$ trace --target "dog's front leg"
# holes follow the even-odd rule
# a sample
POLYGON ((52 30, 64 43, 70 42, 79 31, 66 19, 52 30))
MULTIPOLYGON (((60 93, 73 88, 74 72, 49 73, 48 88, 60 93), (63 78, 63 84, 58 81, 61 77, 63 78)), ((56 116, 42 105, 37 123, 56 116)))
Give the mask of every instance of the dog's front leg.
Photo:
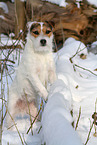
POLYGON ((49 73, 48 80, 49 78, 49 83, 52 84, 55 82, 57 77, 56 78, 56 74, 55 69, 50 67, 49 69, 49 73))
POLYGON ((45 100, 47 99, 48 93, 46 89, 40 80, 38 76, 34 74, 33 76, 29 75, 27 75, 27 79, 29 80, 31 84, 34 89, 39 95, 41 97, 45 100))

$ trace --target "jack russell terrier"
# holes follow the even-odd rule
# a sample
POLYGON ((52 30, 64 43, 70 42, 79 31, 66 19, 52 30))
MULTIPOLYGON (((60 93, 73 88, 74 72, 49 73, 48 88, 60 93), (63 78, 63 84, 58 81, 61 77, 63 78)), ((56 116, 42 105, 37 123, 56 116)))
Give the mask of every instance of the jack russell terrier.
POLYGON ((27 130, 29 128, 30 124, 30 119, 26 116, 30 113, 32 120, 34 119, 38 112, 39 102, 39 98, 41 97, 45 100, 47 99, 48 93, 47 87, 47 83, 52 84, 56 79, 55 66, 53 58, 52 50, 53 44, 53 27, 51 23, 47 22, 28 22, 28 26, 27 43, 26 43, 22 58, 17 70, 15 79, 12 83, 9 94, 8 103, 8 107, 7 120, 6 118, 7 123, 7 127, 12 127, 9 129, 14 130, 16 130, 14 125, 14 121, 15 122, 19 131, 27 130))

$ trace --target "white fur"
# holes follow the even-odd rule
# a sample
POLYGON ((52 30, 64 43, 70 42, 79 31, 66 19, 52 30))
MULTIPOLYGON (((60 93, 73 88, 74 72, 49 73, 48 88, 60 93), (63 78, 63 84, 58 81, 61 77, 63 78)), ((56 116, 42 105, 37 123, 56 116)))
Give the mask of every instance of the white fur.
MULTIPOLYGON (((52 44, 53 36, 52 34, 50 38, 46 36, 45 37, 42 33, 36 38, 35 38, 29 33, 28 32, 27 38, 27 42, 25 46, 25 48, 20 64, 16 73, 16 76, 11 86, 8 101, 8 110, 10 113, 13 119, 16 121, 17 125, 20 129, 21 131, 21 127, 22 123, 19 123, 18 119, 20 118, 18 117, 25 117, 25 116, 27 113, 24 108, 21 112, 18 108, 17 102, 21 99, 21 100, 25 100, 29 102, 30 103, 32 103, 30 107, 30 109, 31 115, 35 117, 37 113, 38 104, 38 100, 40 96, 41 97, 45 100, 47 99, 48 93, 46 84, 49 82, 51 85, 56 79, 55 67, 52 54, 52 44), (45 38, 47 42, 47 45, 45 46, 40 46, 40 40, 45 38), (27 94, 27 98, 26 99, 25 94, 27 94), (33 102, 35 103, 33 106, 33 102)), ((11 126, 14 123, 8 113, 7 115, 7 127, 11 126)), ((25 108, 28 106, 22 106, 25 108)), ((28 122, 27 124, 24 125, 28 125, 28 122)))

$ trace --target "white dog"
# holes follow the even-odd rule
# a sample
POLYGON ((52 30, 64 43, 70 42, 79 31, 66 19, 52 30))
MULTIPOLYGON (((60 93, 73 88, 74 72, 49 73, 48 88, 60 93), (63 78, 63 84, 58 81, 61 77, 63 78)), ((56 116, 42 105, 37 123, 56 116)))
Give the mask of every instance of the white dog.
MULTIPOLYGON (((13 125, 14 125, 14 120, 19 130, 26 130, 29 125, 30 127, 30 123, 28 123, 30 119, 28 119, 27 114, 29 117, 29 111, 32 118, 35 117, 38 111, 38 107, 39 103, 38 104, 39 97, 41 97, 45 100, 47 99, 48 93, 46 84, 48 83, 52 84, 56 79, 55 67, 53 58, 52 54, 52 50, 53 42, 52 44, 53 38, 53 29, 51 24, 47 22, 29 22, 28 25, 29 29, 28 27, 27 43, 26 43, 24 52, 19 66, 16 73, 16 76, 11 86, 8 101, 8 107, 7 122, 7 126, 9 127, 13 125), (26 121, 26 126, 25 123, 25 119, 26 121), (27 116, 27 121, 26 119, 27 116)), ((15 127, 11 127, 11 129, 15 130, 15 127)))

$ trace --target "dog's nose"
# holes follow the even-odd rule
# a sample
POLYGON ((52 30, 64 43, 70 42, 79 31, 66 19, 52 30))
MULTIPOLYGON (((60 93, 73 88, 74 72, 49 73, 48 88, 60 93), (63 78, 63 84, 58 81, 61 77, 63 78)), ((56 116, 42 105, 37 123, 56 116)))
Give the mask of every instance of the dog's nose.
POLYGON ((41 39, 40 42, 42 46, 45 46, 46 44, 46 40, 45 39, 41 39))

